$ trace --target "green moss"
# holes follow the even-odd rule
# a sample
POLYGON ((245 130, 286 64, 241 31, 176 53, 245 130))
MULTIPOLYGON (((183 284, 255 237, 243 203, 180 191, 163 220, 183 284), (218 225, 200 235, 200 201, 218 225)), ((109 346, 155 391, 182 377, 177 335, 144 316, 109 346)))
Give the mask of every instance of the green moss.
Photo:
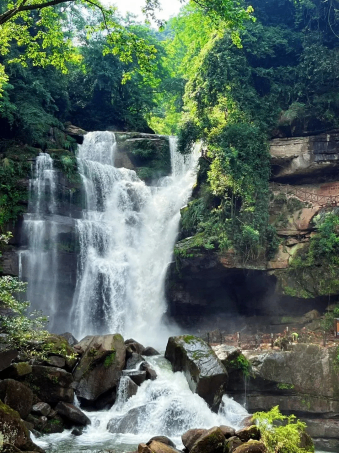
POLYGON ((19 376, 25 375, 28 374, 32 371, 32 368, 30 364, 26 362, 18 362, 20 363, 16 364, 16 369, 19 376))
POLYGON ((289 390, 294 389, 294 385, 291 384, 279 383, 278 382, 277 387, 278 389, 283 390, 289 390))
POLYGON ((114 351, 105 357, 104 366, 105 368, 109 368, 114 362, 116 357, 116 351, 114 351))

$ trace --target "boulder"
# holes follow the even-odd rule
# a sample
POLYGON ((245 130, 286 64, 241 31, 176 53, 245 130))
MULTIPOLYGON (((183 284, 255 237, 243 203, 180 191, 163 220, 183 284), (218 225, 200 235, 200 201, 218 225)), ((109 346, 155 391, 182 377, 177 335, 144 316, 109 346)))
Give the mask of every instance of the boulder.
POLYGON ((118 416, 110 420, 107 426, 107 430, 112 433, 116 433, 125 434, 127 433, 132 434, 138 434, 138 425, 139 419, 143 419, 145 417, 147 410, 146 405, 138 407, 132 409, 122 416, 118 416))
POLYGON ((133 352, 128 359, 126 363, 126 367, 124 367, 128 370, 134 370, 142 363, 144 359, 143 358, 140 354, 133 352))
POLYGON ((243 442, 246 442, 250 440, 260 440, 261 436, 261 435, 260 431, 258 427, 254 425, 252 425, 252 426, 244 428, 240 430, 236 431, 235 435, 243 442))
POLYGON ((27 362, 20 362, 18 363, 14 363, 0 373, 0 378, 3 379, 18 379, 32 372, 32 366, 27 362))
POLYGON ((32 368, 32 373, 25 377, 25 382, 38 397, 41 400, 50 404, 58 403, 60 401, 72 403, 74 398, 74 391, 71 387, 73 382, 72 374, 60 368, 47 366, 33 365, 32 368))
POLYGON ((82 144, 84 139, 84 136, 87 132, 79 127, 68 123, 66 125, 65 132, 71 137, 75 139, 78 144, 82 144))
POLYGON ((132 381, 138 386, 142 384, 146 379, 146 371, 125 370, 124 370, 123 372, 123 376, 129 376, 132 381))
POLYGON ((225 448, 226 440, 220 428, 218 427, 214 427, 200 437, 194 444, 189 453, 225 453, 225 448))
POLYGON ((140 370, 145 371, 146 373, 146 379, 149 380, 154 380, 157 378, 157 374, 156 371, 152 368, 148 362, 143 362, 140 366, 140 370))
POLYGON ((64 422, 62 418, 58 415, 57 415, 52 418, 53 419, 48 420, 45 423, 41 431, 42 431, 43 434, 52 434, 59 433, 63 432, 66 427, 64 422))
POLYGON ((32 408, 32 413, 41 416, 47 416, 51 413, 52 409, 50 405, 46 403, 42 402, 38 402, 40 403, 36 403, 32 408))
POLYGON ((116 391, 118 389, 111 389, 103 394, 96 400, 94 404, 94 408, 97 410, 110 409, 114 403, 115 403, 117 394, 116 391))
POLYGON ((9 367, 14 359, 18 356, 18 351, 14 349, 10 349, 12 350, 4 350, 0 352, 0 371, 1 371, 9 367))
POLYGON ((153 453, 151 449, 145 444, 139 444, 138 447, 138 453, 153 453))
POLYGON ((86 426, 86 425, 91 424, 90 420, 80 409, 69 403, 59 402, 56 407, 55 409, 59 415, 60 415, 65 418, 69 421, 74 424, 86 426))
POLYGON ((265 453, 268 451, 263 443, 256 440, 251 440, 239 446, 234 450, 233 449, 233 453, 265 453))
POLYGON ((214 411, 217 411, 227 384, 228 378, 227 372, 224 366, 209 345, 203 339, 189 335, 170 337, 166 349, 165 356, 172 364, 173 371, 183 371, 185 375, 191 390, 199 395, 211 406, 214 411))
POLYGON ((151 356, 160 355, 160 353, 158 351, 151 347, 148 347, 144 348, 141 354, 141 355, 146 356, 151 356))
POLYGON ((226 439, 230 439, 228 438, 235 436, 235 429, 231 427, 223 425, 221 425, 220 428, 224 435, 226 439))
POLYGON ((212 348, 219 359, 226 368, 227 370, 230 365, 230 363, 236 359, 240 354, 241 356, 241 350, 238 348, 224 344, 220 344, 222 345, 212 346, 212 348))
POLYGON ((148 447, 152 441, 156 441, 174 448, 177 446, 167 437, 165 436, 156 436, 152 438, 147 442, 148 447))
POLYGON ((46 361, 46 362, 48 365, 60 368, 64 368, 66 366, 66 362, 65 358, 59 356, 51 355, 51 357, 50 355, 46 361))
POLYGON ((4 444, 9 444, 13 445, 20 450, 29 451, 43 452, 43 450, 32 442, 30 438, 29 432, 23 421, 21 419, 19 413, 12 409, 4 403, 0 401, 0 431, 3 437, 4 444))
POLYGON ((70 333, 69 332, 65 332, 65 333, 59 335, 64 338, 65 338, 70 346, 73 346, 77 344, 78 342, 74 336, 70 333))
POLYGON ((178 453, 179 451, 171 446, 167 445, 162 442, 157 441, 153 440, 149 445, 149 443, 147 444, 150 449, 153 453, 178 453))
POLYGON ((78 397, 83 404, 92 404, 104 393, 116 388, 125 364, 126 352, 126 347, 122 336, 118 334, 113 335, 93 336, 85 337, 77 346, 84 352, 82 357, 74 372, 75 386, 75 390, 78 397))
POLYGON ((123 397, 126 402, 128 399, 136 394, 138 390, 138 385, 128 376, 124 376, 126 377, 122 377, 119 384, 119 388, 118 395, 123 393, 123 397))
POLYGON ((0 398, 5 404, 19 413, 22 419, 25 419, 31 411, 33 404, 33 393, 30 388, 25 385, 21 382, 10 379, 6 379, 0 382, 0 398))
POLYGON ((192 429, 185 432, 182 436, 182 442, 184 446, 185 446, 187 450, 191 451, 191 449, 195 443, 200 437, 208 432, 208 430, 206 429, 192 429))
POLYGON ((242 441, 237 437, 235 436, 233 436, 226 440, 226 451, 230 452, 234 452, 237 447, 241 445, 242 445, 242 441))
POLYGON ((143 350, 145 349, 144 346, 133 339, 129 339, 124 342, 127 347, 128 350, 132 352, 130 353, 136 353, 141 355, 143 350))

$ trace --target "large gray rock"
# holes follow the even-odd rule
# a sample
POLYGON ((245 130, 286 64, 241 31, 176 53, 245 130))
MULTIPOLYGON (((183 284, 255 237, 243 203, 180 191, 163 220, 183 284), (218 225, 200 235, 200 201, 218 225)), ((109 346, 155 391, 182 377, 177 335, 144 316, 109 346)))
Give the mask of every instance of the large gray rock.
POLYGON ((212 348, 217 356, 221 361, 224 366, 228 369, 228 367, 232 361, 233 361, 238 358, 237 357, 241 355, 241 351, 240 349, 233 346, 228 345, 224 344, 221 344, 216 346, 212 346, 212 348))
POLYGON ((110 420, 107 426, 107 430, 112 433, 126 434, 127 433, 134 434, 138 434, 138 425, 140 420, 143 420, 147 412, 147 406, 139 406, 141 407, 134 408, 129 411, 124 416, 116 417, 110 420))
POLYGON ((226 440, 220 428, 218 427, 214 427, 200 437, 194 444, 189 453, 225 453, 226 449, 225 450, 226 444, 226 440))
POLYGON ((83 404, 93 404, 101 395, 110 390, 116 388, 125 364, 126 354, 126 348, 123 338, 120 334, 112 334, 114 335, 92 336, 86 337, 75 347, 84 353, 74 373, 75 386, 75 390, 78 397, 83 404))
POLYGON ((50 404, 58 403, 60 401, 72 403, 74 398, 74 391, 72 387, 73 379, 72 374, 60 368, 48 366, 32 365, 32 373, 26 376, 24 381, 26 385, 30 387, 33 393, 37 395, 39 399, 50 404))
POLYGON ((7 405, 19 413, 22 419, 25 419, 31 411, 33 404, 33 392, 27 386, 20 382, 10 379, 6 379, 0 382, 0 399, 7 405))
POLYGON ((338 413, 338 376, 337 365, 337 347, 325 348, 319 345, 298 343, 293 345, 292 351, 268 351, 264 352, 248 351, 244 352, 245 357, 249 360, 251 367, 251 376, 248 388, 248 407, 250 411, 267 410, 274 406, 279 404, 281 410, 288 411, 296 411, 308 413, 338 413), (266 389, 265 395, 261 390, 266 389))
POLYGON ((55 409, 59 415, 66 418, 69 421, 74 424, 81 425, 85 426, 91 424, 90 420, 80 409, 76 407, 72 404, 61 402, 59 402, 56 407, 55 409))
POLYGON ((188 335, 182 336, 170 337, 166 348, 165 356, 172 364, 173 371, 183 371, 190 386, 191 390, 199 395, 211 406, 213 410, 217 411, 221 401, 228 379, 227 371, 212 349, 205 341, 200 338, 188 335))
POLYGON ((273 177, 277 179, 282 178, 310 175, 317 176, 320 174, 325 174, 337 168, 339 159, 339 135, 337 130, 333 132, 304 137, 280 138, 271 140, 270 144, 271 164, 274 166, 273 177))

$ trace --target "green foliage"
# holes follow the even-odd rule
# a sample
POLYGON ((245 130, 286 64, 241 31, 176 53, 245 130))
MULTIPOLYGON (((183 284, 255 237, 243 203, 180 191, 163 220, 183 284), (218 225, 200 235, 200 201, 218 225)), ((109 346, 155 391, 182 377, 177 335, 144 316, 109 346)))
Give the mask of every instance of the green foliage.
POLYGON ((277 388, 281 390, 290 390, 294 389, 294 385, 290 384, 281 383, 277 384, 277 388))
POLYGON ((251 370, 251 365, 250 363, 243 354, 240 354, 234 359, 229 362, 228 370, 229 369, 233 369, 240 370, 246 378, 250 376, 251 370))
POLYGON ((304 248, 299 250, 291 261, 288 274, 294 282, 294 286, 287 285, 285 289, 285 293, 295 296, 307 298, 322 295, 337 294, 339 283, 339 221, 338 210, 333 211, 320 214, 313 219, 316 232, 311 238, 308 249, 304 248))
POLYGON ((108 368, 114 363, 116 355, 116 352, 114 351, 107 356, 106 357, 104 361, 104 368, 108 368))
POLYGON ((38 311, 28 312, 29 303, 17 300, 14 295, 26 291, 26 284, 17 280, 16 278, 9 276, 0 277, 0 303, 3 308, 8 308, 12 310, 13 314, 0 316, 0 330, 9 336, 10 343, 16 347, 23 349, 30 348, 29 343, 33 341, 39 341, 43 340, 47 337, 48 333, 44 328, 47 322, 47 318, 41 315, 38 311))
POLYGON ((333 310, 325 313, 325 314, 321 323, 321 329, 327 332, 330 332, 334 330, 334 320, 337 318, 339 318, 339 307, 337 307, 333 310))
POLYGON ((306 424, 296 419, 295 415, 286 416, 282 415, 279 410, 279 406, 275 406, 268 412, 256 412, 253 416, 257 423, 261 432, 261 439, 267 447, 269 453, 299 453, 314 452, 314 447, 312 443, 306 448, 301 448, 300 445, 301 437, 305 432, 306 424))

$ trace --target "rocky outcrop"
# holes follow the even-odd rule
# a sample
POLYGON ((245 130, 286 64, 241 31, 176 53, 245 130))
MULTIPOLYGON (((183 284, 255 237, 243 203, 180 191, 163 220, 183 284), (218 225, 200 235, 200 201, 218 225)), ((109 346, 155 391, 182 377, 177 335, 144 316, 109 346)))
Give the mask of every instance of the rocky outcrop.
POLYGON ((16 381, 12 379, 7 379, 0 381, 0 397, 1 401, 10 407, 14 410, 17 411, 22 419, 25 419, 32 410, 33 402, 33 392, 27 386, 20 382, 16 381))
POLYGON ((58 414, 62 416, 71 422, 72 424, 85 426, 91 424, 90 420, 80 409, 76 407, 72 404, 61 402, 60 402, 56 405, 55 410, 58 414))
POLYGON ((270 143, 271 162, 273 169, 273 176, 276 180, 283 179, 287 180, 287 178, 294 179, 303 177, 307 175, 313 178, 317 176, 335 173, 338 166, 339 154, 339 138, 338 131, 330 131, 332 132, 311 136, 273 139, 270 143))
POLYGON ((166 348, 165 357, 171 362, 173 371, 183 371, 192 391, 196 393, 200 396, 211 406, 213 410, 217 411, 223 395, 227 382, 228 378, 226 370, 214 352, 206 342, 199 338, 193 336, 185 335, 177 337, 170 337, 166 348))
POLYGON ((72 374, 63 369, 55 367, 49 366, 34 365, 32 368, 32 373, 25 376, 24 381, 27 386, 37 395, 40 400, 52 404, 61 401, 72 403, 74 398, 74 391, 72 387, 73 379, 72 374))
POLYGON ((113 335, 95 336, 86 337, 74 347, 82 355, 81 359, 74 373, 75 389, 78 399, 85 405, 89 405, 93 404, 103 395, 107 392, 116 388, 125 365, 126 355, 126 348, 123 337, 117 333, 113 335))
POLYGON ((171 170, 169 143, 169 138, 165 136, 141 133, 130 133, 116 132, 115 135, 117 142, 117 149, 115 155, 115 159, 114 163, 117 168, 124 167, 135 171, 140 178, 148 182, 151 182, 164 176, 170 174, 171 170))
POLYGON ((328 452, 327 444, 334 446, 338 440, 338 413, 339 409, 338 396, 338 350, 336 346, 327 348, 314 344, 298 344, 291 345, 291 350, 287 351, 272 350, 260 351, 243 351, 244 359, 248 360, 249 366, 249 376, 247 380, 247 393, 245 402, 244 383, 241 370, 229 369, 229 380, 227 393, 240 403, 246 403, 248 412, 267 411, 278 404, 280 412, 297 414, 301 419, 307 423, 307 433, 311 435, 321 447, 323 444, 328 452))
POLYGON ((43 452, 43 450, 32 442, 30 438, 29 432, 24 423, 21 419, 19 413, 12 409, 8 406, 0 401, 0 431, 3 437, 3 443, 13 445, 21 451, 43 452))

